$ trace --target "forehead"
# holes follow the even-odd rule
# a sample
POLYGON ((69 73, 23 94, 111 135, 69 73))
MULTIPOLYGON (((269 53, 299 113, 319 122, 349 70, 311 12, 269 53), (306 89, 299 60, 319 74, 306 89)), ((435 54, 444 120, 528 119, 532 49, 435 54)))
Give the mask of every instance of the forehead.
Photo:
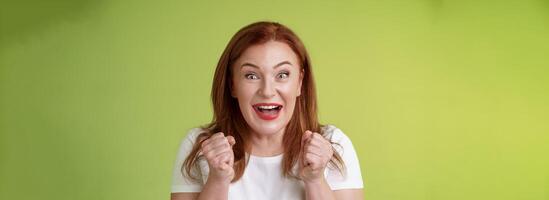
POLYGON ((299 66, 298 64, 299 62, 297 56, 288 44, 282 42, 274 41, 270 41, 263 44, 254 45, 247 48, 242 54, 235 62, 235 67, 239 67, 242 63, 250 63, 258 66, 262 68, 269 67, 269 68, 281 62, 286 61, 290 62, 294 66, 299 66))

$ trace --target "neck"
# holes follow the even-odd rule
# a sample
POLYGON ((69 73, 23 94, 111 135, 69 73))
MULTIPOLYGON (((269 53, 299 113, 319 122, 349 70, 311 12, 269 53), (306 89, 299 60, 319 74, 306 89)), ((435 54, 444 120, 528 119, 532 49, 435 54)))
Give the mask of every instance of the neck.
POLYGON ((251 148, 251 154, 255 156, 267 157, 282 154, 284 150, 283 143, 282 144, 285 129, 283 129, 278 132, 274 134, 267 135, 261 134, 256 133, 252 131, 252 134, 250 134, 251 148))

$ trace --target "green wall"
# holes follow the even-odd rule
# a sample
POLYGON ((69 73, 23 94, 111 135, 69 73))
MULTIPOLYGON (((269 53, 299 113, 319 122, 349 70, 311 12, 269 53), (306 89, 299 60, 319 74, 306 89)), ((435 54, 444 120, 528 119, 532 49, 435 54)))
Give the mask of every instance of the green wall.
POLYGON ((540 0, 506 1, 451 0, 353 1, 228 1, 222 4, 203 1, 70 1, 66 0, 10 2, 2 0, 0 6, 0 200, 35 199, 168 199, 172 166, 180 140, 190 128, 209 122, 212 116, 209 99, 210 87, 216 62, 229 39, 240 27, 258 20, 276 20, 293 28, 304 41, 311 55, 318 88, 321 122, 336 124, 352 139, 359 155, 365 186, 365 200, 461 200, 466 199, 549 200, 549 2, 540 0))

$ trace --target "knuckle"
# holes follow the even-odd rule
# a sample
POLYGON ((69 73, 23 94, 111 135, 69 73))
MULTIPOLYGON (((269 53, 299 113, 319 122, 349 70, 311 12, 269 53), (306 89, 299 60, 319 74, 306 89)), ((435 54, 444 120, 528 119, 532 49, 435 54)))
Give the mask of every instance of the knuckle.
POLYGON ((319 133, 315 132, 314 132, 312 136, 314 137, 312 138, 319 139, 320 135, 319 133))
POLYGON ((207 160, 211 160, 209 161, 213 160, 212 153, 210 152, 208 152, 204 154, 207 160))
POLYGON ((210 139, 205 139, 207 140, 203 140, 201 143, 201 144, 202 149, 205 145, 206 147, 206 145, 209 140, 210 139))

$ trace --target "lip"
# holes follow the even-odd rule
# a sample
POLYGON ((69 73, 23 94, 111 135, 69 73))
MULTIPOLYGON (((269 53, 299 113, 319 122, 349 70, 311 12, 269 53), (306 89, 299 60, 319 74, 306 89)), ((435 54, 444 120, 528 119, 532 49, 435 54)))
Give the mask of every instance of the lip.
POLYGON ((277 118, 282 110, 283 106, 281 104, 275 103, 259 103, 257 104, 251 105, 258 116, 260 118, 264 120, 273 120, 277 118), (261 112, 258 108, 260 106, 281 106, 281 109, 275 114, 269 114, 261 112))

